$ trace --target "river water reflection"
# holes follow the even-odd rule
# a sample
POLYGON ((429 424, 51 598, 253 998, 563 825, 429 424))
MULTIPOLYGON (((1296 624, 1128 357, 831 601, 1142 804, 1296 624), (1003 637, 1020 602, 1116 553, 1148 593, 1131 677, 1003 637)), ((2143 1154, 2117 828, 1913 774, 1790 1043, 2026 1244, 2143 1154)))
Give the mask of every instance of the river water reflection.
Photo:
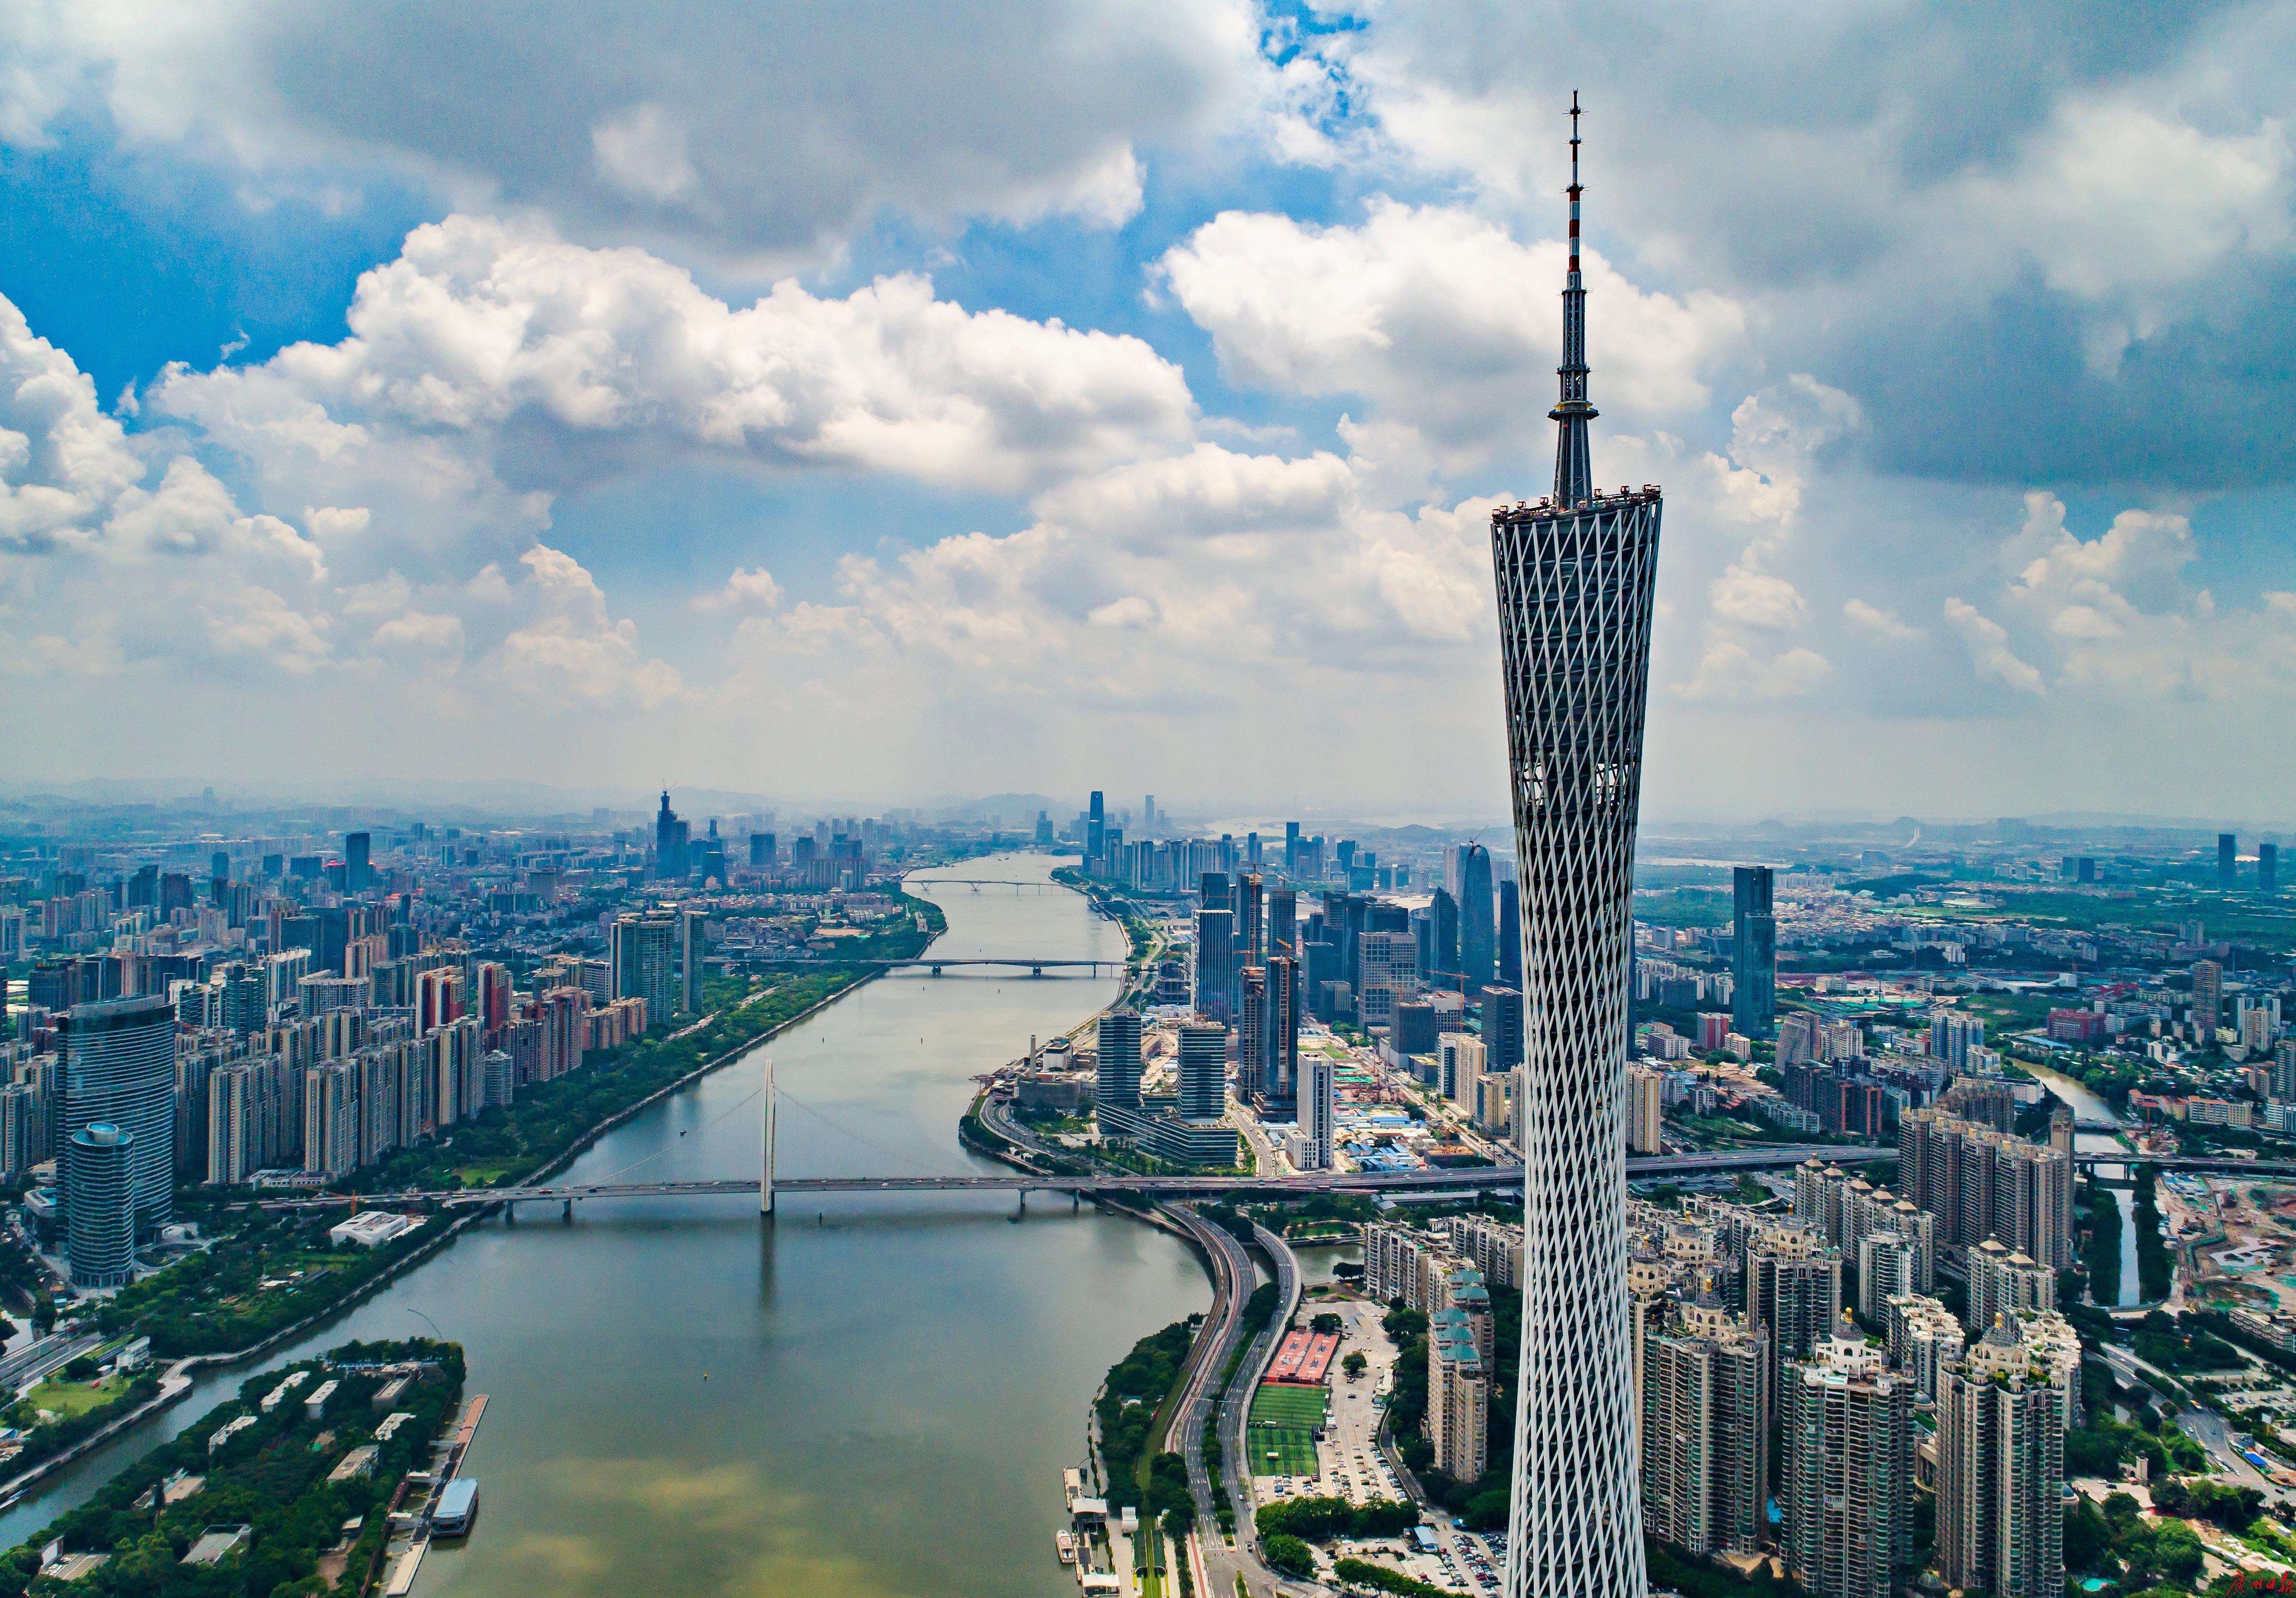
MULTIPOLYGON (((593 1205, 570 1225, 546 1206, 475 1227, 444 1252, 271 1365, 353 1337, 419 1333, 418 1311, 469 1349, 471 1388, 492 1399, 470 1464, 483 1489, 477 1534, 425 1561, 417 1598, 625 1598, 630 1594, 982 1595, 1055 1598, 1076 1588, 1053 1554, 1060 1470, 1081 1455, 1086 1407, 1103 1373, 1141 1335, 1209 1304, 1201 1271, 1177 1242, 1145 1226, 1041 1200, 1016 1224, 1009 1197, 835 1195, 789 1203, 767 1227, 746 1199, 652 1200, 593 1205)), ((783 1175, 945 1173, 992 1168, 959 1150, 955 1129, 980 1074, 1074 1025, 1113 996, 1111 981, 996 975, 886 978, 770 1044, 782 1088, 778 1162, 783 1175)), ((569 1179, 705 1177, 756 1169, 759 1061, 753 1056, 620 1127, 575 1163, 569 1179)), ((1125 938, 1071 892, 945 887, 929 890, 949 915, 939 953, 1122 958, 1125 938)), ((259 1367, 242 1367, 0 1525, 16 1541, 259 1367)), ((967 863, 941 875, 1044 882, 1051 860, 1021 854, 967 863)))

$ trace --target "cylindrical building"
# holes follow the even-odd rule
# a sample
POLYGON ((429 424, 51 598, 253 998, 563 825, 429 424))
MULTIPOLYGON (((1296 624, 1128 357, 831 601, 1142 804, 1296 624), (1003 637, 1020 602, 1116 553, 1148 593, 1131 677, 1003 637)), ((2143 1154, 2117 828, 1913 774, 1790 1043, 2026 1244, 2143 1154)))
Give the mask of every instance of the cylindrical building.
POLYGON ((66 1253, 75 1285, 82 1288, 122 1286, 131 1279, 136 1227, 136 1209, 134 1198, 135 1136, 110 1122, 95 1122, 78 1130, 69 1140, 66 1151, 66 1253))

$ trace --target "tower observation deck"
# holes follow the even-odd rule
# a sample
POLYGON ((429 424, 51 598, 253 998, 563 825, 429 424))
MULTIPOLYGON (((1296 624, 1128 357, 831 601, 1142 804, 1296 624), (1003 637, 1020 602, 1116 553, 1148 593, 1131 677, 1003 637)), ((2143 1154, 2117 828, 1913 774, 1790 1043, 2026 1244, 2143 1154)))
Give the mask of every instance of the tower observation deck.
POLYGON ((1628 1029, 1632 884, 1661 501, 1656 486, 1605 492, 1593 487, 1580 237, 1579 111, 1574 94, 1570 133, 1570 237, 1554 491, 1546 499, 1496 509, 1491 520, 1521 895, 1527 1084, 1519 1118, 1525 1169, 1523 1326, 1505 1593, 1507 1598, 1643 1598, 1645 1590, 1626 1266, 1623 1098, 1628 1029))

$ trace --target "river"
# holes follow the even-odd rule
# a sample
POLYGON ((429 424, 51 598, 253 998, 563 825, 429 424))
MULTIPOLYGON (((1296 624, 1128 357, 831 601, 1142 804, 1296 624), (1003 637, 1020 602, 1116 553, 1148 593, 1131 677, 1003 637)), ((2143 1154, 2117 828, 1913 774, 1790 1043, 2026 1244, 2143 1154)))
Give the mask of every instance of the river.
MULTIPOLYGON (((2078 1080, 2044 1066, 2020 1060, 2019 1064, 2037 1078, 2053 1094, 2072 1110, 2077 1119, 2119 1123, 2120 1119, 2106 1102, 2078 1080)), ((2132 1306, 2141 1301, 2132 1190, 2127 1187, 2111 1189, 2121 1216, 2120 1306, 2132 1306)), ((2125 1147, 2112 1135, 2076 1131, 2076 1149, 2082 1153, 2118 1152, 2125 1147)), ((2127 1166, 2100 1166, 2094 1168, 2095 1175, 2124 1180, 2129 1174, 2127 1166)))
MULTIPOLYGON (((767 1225, 739 1197, 596 1203, 565 1223, 553 1206, 487 1221, 316 1335, 263 1362, 215 1375, 154 1425, 99 1454, 0 1520, 7 1545, 24 1539, 132 1456, 190 1423, 250 1373, 353 1338, 420 1334, 428 1320, 467 1349, 470 1389, 491 1398, 468 1469, 482 1484, 479 1527, 466 1545, 433 1550, 416 1585, 417 1598, 806 1594, 810 1598, 1066 1598, 1076 1583, 1054 1558, 1061 1468, 1080 1461, 1087 1404, 1106 1370, 1142 1335, 1210 1304, 1204 1274, 1180 1243, 1146 1225, 1039 1199, 1017 1224, 1010 1197, 939 1195, 808 1197, 767 1225)), ((979 1075, 1075 1025, 1113 998, 1112 980, 989 974, 882 978, 603 1139, 566 1172, 569 1180, 703 1177, 755 1171, 761 1055, 774 1055, 781 1091, 777 1167, 785 1175, 957 1173, 995 1168, 960 1151, 955 1130, 979 1075)), ((1125 936, 1073 892, 925 886, 949 922, 936 953, 1122 958, 1125 936)), ((1021 853, 964 863, 940 875, 1044 883, 1051 858, 1021 853)))

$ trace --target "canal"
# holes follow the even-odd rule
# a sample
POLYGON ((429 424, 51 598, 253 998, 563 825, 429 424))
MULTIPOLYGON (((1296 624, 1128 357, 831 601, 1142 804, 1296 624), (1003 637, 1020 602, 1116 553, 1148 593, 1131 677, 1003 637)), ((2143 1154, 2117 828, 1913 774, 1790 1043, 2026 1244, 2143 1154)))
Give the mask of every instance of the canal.
MULTIPOLYGON (((251 1373, 355 1337, 406 1337, 433 1324, 468 1350, 471 1389, 492 1399, 468 1468, 482 1485, 477 1531, 465 1545, 434 1550, 415 1588, 418 1598, 802 1594, 821 1598, 1058 1598, 1076 1585, 1053 1556, 1061 1468, 1079 1462, 1087 1404, 1106 1370, 1142 1335, 1210 1304, 1202 1271, 1179 1243, 1145 1225, 1040 1199, 1017 1221, 1012 1199, 954 1195, 809 1197, 763 1224, 750 1198, 626 1201, 491 1219, 302 1344, 207 1380, 190 1399, 0 1519, 0 1537, 20 1542, 136 1453, 189 1423, 251 1373)), ((1076 1025, 1115 996, 1113 980, 989 973, 883 978, 604 1138, 570 1167, 568 1180, 701 1178, 756 1170, 762 1054, 775 1057, 781 1091, 778 1167, 784 1175, 938 1174, 995 1168, 960 1150, 955 1129, 981 1074, 1076 1025)), ((911 881, 947 912, 939 954, 1122 958, 1126 938, 1075 893, 931 885, 931 872, 911 881)), ((1044 883, 1051 859, 1017 854, 964 863, 942 875, 1044 883)))
MULTIPOLYGON (((2019 1066, 2031 1073, 2054 1095, 2072 1110, 2078 1120, 2120 1123, 2120 1119, 2103 1099, 2073 1078, 2022 1059, 2019 1066)), ((2125 1186, 2111 1189, 2121 1217, 2120 1306, 2129 1306, 2141 1302, 2132 1190, 2125 1186)), ((2121 1151, 2123 1145, 2112 1135, 2076 1131, 2076 1150, 2086 1154, 2121 1151)), ((2126 1180, 2130 1173, 2126 1165, 2099 1165, 2094 1173, 2115 1180, 2126 1180)))

